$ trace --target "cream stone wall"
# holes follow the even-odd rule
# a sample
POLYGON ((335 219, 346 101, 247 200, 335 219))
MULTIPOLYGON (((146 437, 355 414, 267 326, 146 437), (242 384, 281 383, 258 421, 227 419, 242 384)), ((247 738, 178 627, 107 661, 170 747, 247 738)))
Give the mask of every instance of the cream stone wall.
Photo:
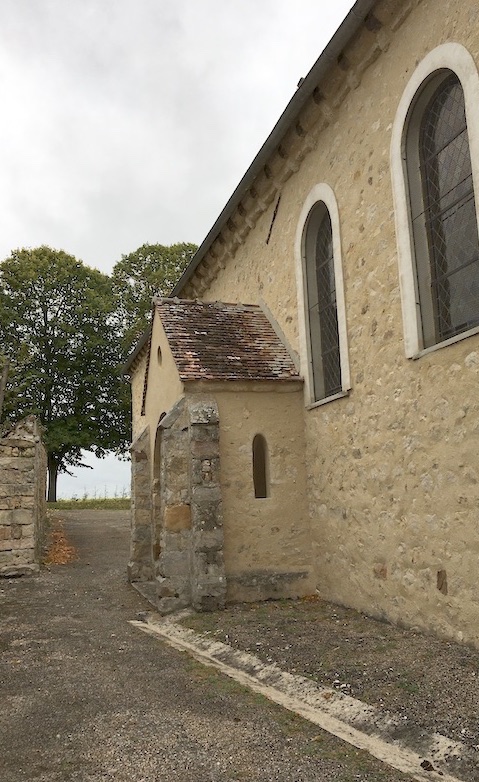
POLYGON ((216 389, 215 396, 219 410, 221 481, 224 524, 224 553, 227 582, 227 600, 243 600, 311 594, 314 590, 309 523, 307 516, 303 405, 301 384, 239 384, 231 382, 216 389), (255 498, 253 481, 252 444, 256 433, 264 436, 268 446, 270 497, 255 498))
POLYGON ((142 412, 144 381, 147 363, 147 356, 145 351, 136 364, 130 378, 132 399, 132 441, 135 441, 138 436, 145 427, 145 423, 143 419, 142 412))
POLYGON ((160 318, 155 312, 152 330, 150 359, 148 363, 146 354, 142 359, 141 363, 135 370, 132 376, 133 418, 133 442, 144 429, 149 428, 151 435, 151 448, 150 461, 153 470, 155 441, 155 435, 160 417, 162 413, 167 413, 174 404, 183 396, 184 388, 179 376, 160 318), (148 371, 148 391, 145 401, 144 415, 141 415, 145 372, 148 371))
MULTIPOLYGON (((367 63, 365 69, 335 69, 329 82, 320 86, 325 99, 309 109, 311 135, 303 141, 311 147, 297 171, 277 185, 282 197, 269 241, 266 245, 276 199, 274 197, 202 295, 207 300, 266 302, 294 349, 304 354, 297 315, 302 303, 296 280, 301 278, 295 265, 295 238, 302 206, 314 185, 324 182, 333 188, 339 207, 351 380, 349 396, 309 410, 302 404, 302 424, 306 432, 307 498, 310 516, 317 587, 323 596, 379 616, 479 644, 479 594, 476 577, 479 554, 479 470, 476 456, 479 443, 479 336, 473 336, 413 361, 405 358, 398 274, 394 213, 389 163, 392 126, 400 98, 416 65, 431 49, 447 41, 461 42, 479 64, 479 9, 475 0, 456 2, 425 0, 418 2, 379 2, 374 14, 384 24, 373 46, 365 32, 344 52, 345 61, 367 63)), ((247 489, 250 453, 245 449, 230 466, 225 452, 224 463, 236 475, 224 504, 231 516, 238 507, 241 519, 256 511, 247 489)), ((220 418, 229 421, 237 408, 238 431, 224 436, 240 437, 242 427, 251 427, 246 399, 225 396, 220 418)), ((228 560, 244 561, 253 554, 253 541, 246 538, 251 554, 246 553, 240 534, 224 538, 228 560)), ((284 516, 294 518, 304 494, 299 489, 284 516)), ((257 520, 264 540, 275 523, 257 520)), ((274 552, 278 569, 285 553, 280 547, 274 552)), ((277 397, 283 405, 287 396, 277 397)))

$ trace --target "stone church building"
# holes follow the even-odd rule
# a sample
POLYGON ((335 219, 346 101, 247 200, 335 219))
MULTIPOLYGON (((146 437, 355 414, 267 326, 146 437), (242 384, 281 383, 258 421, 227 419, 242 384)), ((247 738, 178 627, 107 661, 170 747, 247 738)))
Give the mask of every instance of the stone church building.
POLYGON ((152 325, 128 361, 133 398, 131 579, 151 594, 159 610, 167 612, 186 605, 212 610, 234 600, 253 600, 314 594, 386 619, 479 645, 479 233, 479 4, 473 0, 358 0, 291 100, 169 298, 154 301, 152 325))

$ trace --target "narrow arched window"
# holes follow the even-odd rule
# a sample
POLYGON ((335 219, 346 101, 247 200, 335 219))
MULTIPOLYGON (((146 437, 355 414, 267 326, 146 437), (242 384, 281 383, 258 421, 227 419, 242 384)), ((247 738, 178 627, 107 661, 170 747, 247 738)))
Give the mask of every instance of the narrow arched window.
POLYGON ((313 395, 315 402, 341 392, 341 370, 335 271, 332 228, 330 214, 325 204, 321 202, 314 206, 309 216, 305 238, 305 253, 307 300, 309 331, 309 355, 311 371, 313 395))
POLYGON ((463 88, 455 73, 445 69, 436 73, 421 90, 413 106, 407 130, 405 151, 408 178, 417 288, 419 303, 423 348, 430 347, 479 325, 479 239, 463 88))
POLYGON ((258 434, 253 438, 252 453, 253 473, 254 493, 256 498, 266 498, 270 496, 269 487, 269 464, 267 443, 263 435, 258 434))

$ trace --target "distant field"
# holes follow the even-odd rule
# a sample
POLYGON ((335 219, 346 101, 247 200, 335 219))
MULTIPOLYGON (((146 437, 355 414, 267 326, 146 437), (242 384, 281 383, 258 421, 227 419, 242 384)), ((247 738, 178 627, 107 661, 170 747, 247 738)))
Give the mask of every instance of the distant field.
POLYGON ((54 503, 48 503, 47 506, 49 509, 70 510, 124 510, 130 508, 130 497, 120 497, 118 498, 96 498, 74 499, 69 499, 59 500, 54 503))

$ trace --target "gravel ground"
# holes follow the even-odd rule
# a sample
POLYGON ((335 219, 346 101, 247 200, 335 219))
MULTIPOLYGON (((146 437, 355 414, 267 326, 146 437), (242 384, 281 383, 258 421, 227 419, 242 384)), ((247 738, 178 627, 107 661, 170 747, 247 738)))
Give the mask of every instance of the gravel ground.
POLYGON ((478 762, 475 779, 479 779, 479 651, 417 632, 413 632, 369 618, 355 611, 320 600, 313 599, 233 606, 221 613, 206 615, 194 615, 183 621, 185 625, 241 650, 253 652, 264 662, 274 662, 283 670, 309 677, 323 685, 338 689, 363 701, 400 715, 406 727, 413 726, 415 730, 436 731, 473 748, 478 762))
MULTIPOLYGON (((128 513, 92 511, 64 513, 67 536, 79 555, 71 564, 50 566, 37 577, 0 581, 0 782, 168 782, 236 782, 268 780, 288 782, 411 782, 410 778, 390 768, 205 667, 128 624, 150 607, 125 581, 129 531, 128 513)), ((234 611, 221 616, 239 625, 241 614, 234 611)), ((258 638, 252 625, 249 630, 254 648, 258 638)), ((253 617, 254 611, 247 610, 243 618, 253 617)))

